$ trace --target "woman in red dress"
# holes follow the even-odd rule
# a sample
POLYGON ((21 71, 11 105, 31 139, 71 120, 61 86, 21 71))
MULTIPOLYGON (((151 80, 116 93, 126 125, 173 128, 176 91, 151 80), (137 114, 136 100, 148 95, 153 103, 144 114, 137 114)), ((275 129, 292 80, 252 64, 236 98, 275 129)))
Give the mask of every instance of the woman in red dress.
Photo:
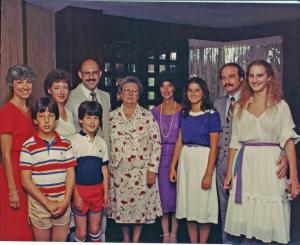
POLYGON ((2 164, 0 164, 0 188, 1 192, 0 197, 0 240, 5 241, 32 241, 32 232, 28 222, 27 199, 26 194, 21 186, 19 166, 19 158, 22 145, 27 139, 33 135, 34 129, 30 114, 30 111, 27 103, 32 91, 33 84, 35 80, 35 76, 32 70, 25 65, 15 65, 8 70, 6 80, 7 84, 12 96, 8 102, 1 107, 0 112, 0 132, 2 159, 2 164))

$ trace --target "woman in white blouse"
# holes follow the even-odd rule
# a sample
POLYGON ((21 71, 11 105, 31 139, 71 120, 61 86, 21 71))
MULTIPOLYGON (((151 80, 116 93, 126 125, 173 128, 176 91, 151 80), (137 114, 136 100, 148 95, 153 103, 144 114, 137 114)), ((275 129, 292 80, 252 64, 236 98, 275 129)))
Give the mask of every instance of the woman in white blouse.
POLYGON ((68 98, 70 92, 71 82, 71 77, 69 73, 61 69, 55 69, 50 71, 44 81, 44 90, 46 95, 50 96, 57 102, 59 109, 59 119, 57 120, 57 124, 55 129, 59 135, 63 136, 67 138, 71 136, 76 133, 76 130, 73 121, 72 113, 64 106, 68 98))
POLYGON ((282 93, 279 81, 275 75, 271 65, 263 60, 252 61, 248 67, 244 86, 242 91, 241 98, 234 111, 227 173, 224 182, 225 189, 231 189, 228 204, 225 227, 225 232, 238 236, 242 235, 247 239, 255 239, 267 242, 289 243, 290 237, 290 207, 289 196, 286 190, 287 186, 290 190, 290 198, 295 198, 299 193, 299 186, 296 162, 295 144, 300 139, 293 129, 295 127, 288 104, 282 98, 282 93), (276 163, 282 148, 285 149, 289 163, 290 179, 291 183, 289 187, 285 178, 279 179, 276 175, 277 168, 276 163))

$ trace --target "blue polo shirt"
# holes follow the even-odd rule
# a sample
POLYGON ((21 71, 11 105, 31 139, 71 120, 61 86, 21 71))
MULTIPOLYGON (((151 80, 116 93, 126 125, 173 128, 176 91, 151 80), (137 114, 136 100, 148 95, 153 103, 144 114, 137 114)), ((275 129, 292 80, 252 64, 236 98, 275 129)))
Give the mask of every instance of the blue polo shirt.
POLYGON ((93 141, 91 139, 87 134, 81 131, 79 133, 71 137, 70 139, 72 146, 73 152, 77 160, 77 167, 75 168, 76 180, 76 184, 83 185, 95 185, 103 182, 102 166, 107 165, 109 161, 108 156, 108 151, 107 146, 104 140, 100 136, 96 135, 93 141))

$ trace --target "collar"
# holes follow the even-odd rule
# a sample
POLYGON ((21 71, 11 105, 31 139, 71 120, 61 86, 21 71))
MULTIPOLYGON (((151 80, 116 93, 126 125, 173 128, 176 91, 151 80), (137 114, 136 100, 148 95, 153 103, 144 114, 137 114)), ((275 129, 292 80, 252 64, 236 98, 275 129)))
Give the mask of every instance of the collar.
POLYGON ((81 82, 79 85, 83 92, 86 98, 89 99, 91 98, 91 92, 95 92, 96 94, 96 96, 98 92, 96 87, 93 91, 88 90, 81 82))
POLYGON ((87 134, 82 130, 78 133, 82 136, 86 136, 87 134))
POLYGON ((135 117, 138 113, 138 112, 140 109, 140 108, 139 104, 137 104, 134 112, 131 118, 129 119, 125 116, 123 109, 123 102, 120 107, 120 113, 123 119, 125 120, 130 120, 135 117))
POLYGON ((49 145, 52 146, 53 145, 59 143, 61 143, 61 138, 55 130, 54 132, 54 136, 55 136, 51 143, 48 142, 43 139, 38 135, 38 131, 36 130, 34 133, 34 138, 37 144, 45 146, 46 145, 49 149, 49 145))
POLYGON ((90 136, 87 134, 82 130, 80 130, 80 132, 78 134, 84 137, 87 137, 90 143, 91 142, 95 142, 97 136, 96 134, 94 140, 91 140, 90 136))
POLYGON ((232 96, 228 94, 227 93, 227 98, 229 102, 231 98, 234 97, 235 101, 239 101, 241 94, 241 88, 240 90, 236 92, 234 96, 232 96))

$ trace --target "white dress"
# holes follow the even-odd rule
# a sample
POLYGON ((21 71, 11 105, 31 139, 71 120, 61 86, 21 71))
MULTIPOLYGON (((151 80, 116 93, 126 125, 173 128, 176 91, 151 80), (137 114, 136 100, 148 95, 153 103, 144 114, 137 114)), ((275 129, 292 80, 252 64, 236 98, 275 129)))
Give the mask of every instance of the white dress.
MULTIPOLYGON (((276 173, 278 166, 276 163, 279 157, 281 150, 289 138, 295 139, 295 143, 299 140, 299 136, 294 132, 293 128, 295 127, 288 104, 282 100, 275 106, 268 109, 258 117, 255 116, 245 109, 239 118, 237 112, 237 106, 233 116, 232 134, 230 148, 239 150, 241 147, 241 142, 261 142, 276 143, 281 146, 245 146, 242 165, 242 183, 241 204, 235 203, 235 198, 237 179, 234 175, 232 183, 233 187, 230 192, 225 227, 225 231, 233 235, 238 236, 242 234, 249 238, 255 238, 267 242, 275 241, 281 243, 288 243, 290 236, 290 203, 285 191, 286 183, 286 178, 278 179, 276 173)), ((237 158, 238 150, 235 156, 237 158)))
POLYGON ((58 134, 66 138, 68 138, 76 133, 76 129, 73 122, 73 117, 71 112, 66 108, 65 108, 67 116, 67 121, 65 121, 61 118, 59 116, 59 118, 56 122, 56 127, 55 129, 58 134))
POLYGON ((201 188, 201 182, 207 168, 209 154, 210 150, 209 145, 210 144, 209 135, 212 132, 221 132, 221 127, 219 114, 211 110, 212 111, 193 113, 195 112, 190 112, 188 117, 185 120, 180 114, 180 126, 182 134, 182 140, 184 144, 181 150, 179 159, 177 175, 177 189, 176 212, 176 218, 179 219, 185 218, 189 221, 195 221, 199 223, 218 223, 218 202, 216 184, 216 170, 213 171, 211 187, 208 191, 201 188), (191 144, 185 144, 185 142, 189 142, 191 144))

